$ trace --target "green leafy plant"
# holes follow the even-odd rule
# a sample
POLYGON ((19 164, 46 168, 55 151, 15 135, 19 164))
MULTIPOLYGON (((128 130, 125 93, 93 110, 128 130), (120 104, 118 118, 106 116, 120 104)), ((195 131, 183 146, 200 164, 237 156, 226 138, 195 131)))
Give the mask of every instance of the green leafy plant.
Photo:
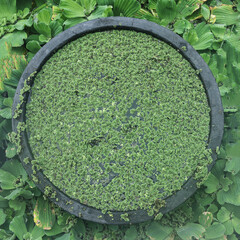
MULTIPOLYGON (((45 230, 36 226, 34 222, 33 213, 38 198, 42 198, 40 192, 30 180, 26 180, 25 172, 20 170, 16 155, 6 162, 2 168, 0 180, 1 187, 0 194, 0 239, 63 239, 137 239, 187 239, 196 236, 202 239, 226 239, 235 240, 239 239, 239 222, 240 216, 239 212, 238 189, 240 176, 237 162, 238 154, 240 117, 239 112, 239 31, 239 19, 240 5, 239 1, 219 0, 201 1, 197 0, 185 1, 177 0, 174 12, 169 12, 165 20, 157 11, 157 4, 161 5, 162 1, 155 0, 143 1, 137 1, 142 5, 138 11, 130 10, 134 13, 131 17, 143 18, 166 26, 193 43, 195 47, 200 45, 199 52, 210 67, 219 85, 225 112, 225 133, 218 161, 204 186, 199 189, 190 200, 174 211, 161 217, 161 219, 131 226, 109 226, 97 224, 77 219, 54 206, 56 219, 54 224, 50 230, 45 230), (199 40, 203 33, 208 40, 201 44, 199 40), (204 31, 198 31, 198 24, 204 31), (169 22, 172 16, 176 17, 169 22)), ((42 45, 53 36, 51 27, 51 36, 44 38, 44 43, 39 40, 40 33, 33 26, 34 21, 41 23, 42 19, 37 19, 38 14, 43 8, 52 9, 50 23, 56 21, 65 29, 82 21, 89 20, 88 15, 91 10, 79 1, 75 2, 84 8, 85 17, 67 18, 63 15, 64 10, 59 7, 59 1, 45 1, 41 0, 31 1, 11 1, 1 0, 0 19, 0 59, 10 56, 5 42, 12 45, 11 52, 18 55, 27 54, 31 58, 42 45)), ((1 116, 0 130, 1 146, 0 156, 1 163, 6 155, 6 149, 12 157, 11 146, 7 147, 6 143, 7 135, 11 130, 10 124, 5 124, 11 120, 1 116)), ((114 0, 98 0, 92 12, 96 11, 97 7, 108 6, 106 13, 100 8, 98 16, 111 16, 117 11, 122 15, 128 10, 114 10, 114 0)), ((5 100, 7 91, 2 91, 0 96, 1 108, 8 108, 11 104, 11 100, 5 100), (4 99, 6 105, 2 106, 4 99)), ((8 86, 2 83, 6 76, 5 69, 1 66, 1 89, 8 86)), ((8 67, 2 62, 9 74, 14 66, 8 67)), ((14 88, 7 90, 9 95, 14 96, 14 88)), ((137 10, 140 4, 133 4, 137 10)))

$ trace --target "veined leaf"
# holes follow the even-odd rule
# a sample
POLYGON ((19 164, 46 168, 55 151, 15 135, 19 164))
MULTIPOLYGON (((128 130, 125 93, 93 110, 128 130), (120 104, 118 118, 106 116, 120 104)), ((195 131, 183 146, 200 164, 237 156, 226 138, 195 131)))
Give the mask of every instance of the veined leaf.
POLYGON ((0 19, 5 18, 6 18, 10 19, 14 13, 16 13, 17 10, 16 5, 16 0, 1 0, 0 3, 0 19))
POLYGON ((138 234, 137 230, 135 226, 131 226, 128 230, 127 228, 126 234, 125 232, 124 240, 136 240, 138 235, 138 234))
POLYGON ((18 197, 21 196, 26 199, 31 199, 33 197, 33 193, 30 191, 23 188, 16 188, 18 189, 14 189, 8 196, 4 197, 9 200, 14 200, 18 197))
POLYGON ((199 9, 202 3, 206 1, 207 0, 187 0, 189 1, 184 0, 180 0, 177 5, 177 10, 179 18, 180 17, 184 17, 184 18, 193 14, 193 12, 194 12, 199 9))
POLYGON ((26 207, 26 201, 14 200, 10 200, 9 203, 9 207, 13 209, 14 209, 16 217, 17 216, 24 215, 24 214, 26 207))
POLYGON ((199 222, 202 226, 206 228, 210 226, 213 220, 213 214, 210 212, 203 212, 199 217, 199 222))
POLYGON ((44 230, 36 226, 34 226, 33 231, 32 229, 31 234, 33 239, 37 239, 41 240, 44 235, 45 235, 44 230))
POLYGON ((52 37, 54 37, 63 31, 63 28, 61 24, 57 21, 51 21, 50 23, 51 33, 52 37))
POLYGON ((52 236, 56 235, 65 231, 65 224, 64 226, 60 226, 57 222, 56 220, 55 223, 51 229, 50 230, 46 230, 44 231, 47 236, 52 236))
POLYGON ((20 20, 15 24, 15 28, 18 30, 23 30, 25 26, 30 27, 32 26, 33 22, 33 21, 32 17, 30 17, 27 19, 20 20))
POLYGON ((90 16, 86 18, 89 20, 95 19, 98 18, 112 16, 113 14, 112 10, 112 6, 98 6, 94 12, 92 12, 90 16))
POLYGON ((216 16, 216 23, 228 25, 237 24, 239 22, 240 18, 240 13, 233 10, 233 6, 231 5, 226 5, 222 4, 224 5, 214 7, 212 10, 212 14, 216 16))
POLYGON ((151 9, 156 10, 157 6, 157 0, 149 0, 149 3, 148 8, 151 9))
POLYGON ((190 30, 192 26, 190 22, 186 20, 177 20, 175 24, 174 25, 174 31, 179 34, 185 33, 183 32, 186 30, 190 30))
POLYGON ((6 42, 12 46, 13 47, 19 47, 23 45, 24 43, 24 41, 23 40, 27 38, 27 34, 23 31, 14 31, 14 32, 7 34, 3 37, 0 41, 6 42))
POLYGON ((120 16, 131 17, 140 10, 141 6, 139 2, 136 0, 115 0, 114 3, 113 12, 115 16, 120 16))
POLYGON ((49 24, 51 20, 51 14, 52 16, 51 11, 52 10, 48 9, 45 8, 41 10, 37 15, 38 22, 42 22, 48 25, 49 24))
POLYGON ((163 240, 165 239, 172 233, 173 229, 171 227, 165 226, 162 225, 157 222, 152 222, 146 229, 146 233, 149 238, 152 239, 159 240, 163 240))
POLYGON ((237 112, 240 108, 240 87, 238 86, 237 86, 228 93, 223 96, 222 99, 224 110, 226 112, 237 112))
POLYGON ((35 53, 39 50, 40 50, 41 47, 38 41, 34 40, 30 41, 29 41, 26 46, 27 49, 32 52, 35 53))
POLYGON ((37 226, 45 230, 49 230, 53 227, 55 220, 55 213, 50 204, 48 200, 44 200, 43 197, 39 197, 37 201, 34 210, 34 221, 37 226))
POLYGON ((157 3, 156 10, 158 14, 158 17, 162 20, 166 21, 168 25, 168 23, 174 20, 177 14, 177 6, 175 0, 158 0, 157 3))
POLYGON ((0 110, 0 116, 6 119, 11 119, 12 117, 12 109, 9 107, 5 108, 0 110))
POLYGON ((0 226, 4 223, 6 219, 6 215, 3 210, 3 209, 0 208, 0 226))
POLYGON ((5 152, 6 152, 6 157, 8 158, 12 158, 16 155, 17 151, 15 144, 11 143, 8 143, 8 144, 7 148, 5 152))
POLYGON ((21 177, 23 181, 26 181, 28 178, 28 176, 20 161, 16 159, 11 160, 7 161, 6 161, 2 167, 1 169, 10 173, 17 178, 20 178, 21 177))
POLYGON ((69 18, 71 19, 67 19, 63 24, 65 26, 64 29, 65 30, 73 26, 74 26, 79 23, 84 22, 87 20, 84 18, 69 18))
POLYGON ((235 175, 236 174, 240 171, 240 141, 236 142, 238 143, 232 144, 228 144, 226 147, 226 152, 228 161, 226 163, 225 171, 231 172, 231 173, 235 175))
POLYGON ((99 6, 110 5, 112 5, 114 4, 114 0, 97 0, 98 7, 99 6))
POLYGON ((223 224, 219 223, 215 223, 217 224, 214 224, 207 228, 205 233, 205 237, 208 239, 215 239, 223 236, 226 230, 226 229, 223 224))
POLYGON ((19 240, 23 240, 23 235, 27 233, 27 231, 26 224, 25 224, 23 216, 17 216, 15 217, 14 217, 9 226, 9 229, 17 236, 19 240))
POLYGON ((229 203, 238 206, 240 206, 240 173, 239 173, 235 175, 229 175, 229 178, 233 183, 229 186, 229 190, 228 191, 220 190, 217 194, 217 198, 218 202, 222 205, 225 203, 229 203))
POLYGON ((221 224, 222 223, 223 223, 230 219, 230 215, 231 213, 224 207, 222 207, 217 214, 217 218, 221 224))
POLYGON ((232 220, 232 224, 234 228, 235 231, 239 234, 240 234, 240 219, 234 216, 232 220))
POLYGON ((10 173, 7 172, 2 170, 1 168, 0 171, 0 185, 2 189, 7 189, 5 190, 14 189, 16 188, 16 184, 17 178, 10 173))
POLYGON ((161 24, 161 20, 156 16, 154 16, 149 12, 148 11, 141 8, 136 14, 135 16, 138 18, 144 19, 154 22, 158 24, 161 24))
MULTIPOLYGON (((61 236, 56 238, 55 240, 70 240, 70 233, 67 233, 61 236)), ((94 238, 94 240, 95 240, 95 239, 94 238)))
POLYGON ((177 229, 177 233, 179 237, 183 240, 191 240, 193 236, 194 237, 198 239, 202 237, 203 233, 205 232, 205 228, 199 224, 193 223, 189 223, 184 226, 177 229))
POLYGON ((208 25, 203 22, 199 24, 195 27, 195 29, 198 37, 198 41, 192 45, 197 50, 203 50, 211 47, 212 44, 214 39, 213 34, 211 33, 209 25, 208 25))
POLYGON ((51 30, 50 26, 42 22, 37 22, 39 23, 34 23, 34 27, 38 33, 42 34, 43 35, 48 38, 52 37, 51 36, 51 30))
POLYGON ((215 37, 222 39, 224 39, 225 33, 226 33, 226 29, 224 24, 212 24, 211 23, 210 28, 215 37))
POLYGON ((183 38, 191 44, 192 46, 196 43, 197 43, 199 39, 197 33, 195 29, 190 29, 189 31, 184 33, 183 38))
POLYGON ((205 20, 208 21, 210 16, 210 10, 208 6, 209 5, 203 4, 201 7, 201 13, 205 20))
POLYGON ((74 1, 72 0, 61 0, 59 7, 64 10, 63 13, 66 18, 70 18, 85 17, 84 8, 74 1))
POLYGON ((80 5, 85 9, 85 11, 86 15, 90 14, 95 8, 97 2, 95 1, 97 0, 79 0, 80 5))
POLYGON ((205 190, 206 193, 212 193, 217 191, 220 187, 218 178, 217 178, 211 173, 210 173, 207 179, 204 183, 204 184, 207 188, 205 190))

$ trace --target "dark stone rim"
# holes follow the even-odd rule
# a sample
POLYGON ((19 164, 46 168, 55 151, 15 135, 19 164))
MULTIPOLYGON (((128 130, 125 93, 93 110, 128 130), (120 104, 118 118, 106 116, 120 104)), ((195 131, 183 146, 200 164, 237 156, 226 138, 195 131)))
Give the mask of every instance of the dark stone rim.
MULTIPOLYGON (((93 20, 81 23, 59 34, 41 48, 30 62, 23 73, 19 82, 15 95, 12 110, 13 115, 19 101, 20 91, 23 87, 25 79, 29 78, 32 73, 40 70, 43 65, 51 56, 55 52, 67 43, 89 33, 114 29, 122 29, 133 30, 146 33, 164 41, 173 47, 183 55, 191 64, 193 68, 200 71, 199 76, 205 88, 211 110, 210 116, 211 118, 209 140, 208 148, 212 148, 212 163, 208 166, 209 172, 217 159, 217 149, 220 147, 223 134, 224 124, 224 119, 223 108, 219 91, 217 84, 208 66, 202 58, 191 45, 179 36, 170 30, 150 21, 135 18, 119 17, 107 17, 93 20)), ((43 193, 46 186, 50 186, 56 193, 56 198, 49 198, 60 207, 72 214, 77 216, 81 216, 83 219, 105 224, 120 224, 137 223, 149 220, 155 217, 148 215, 146 210, 137 210, 124 212, 112 211, 113 219, 107 214, 102 214, 101 210, 87 206, 76 200, 72 199, 62 192, 56 187, 45 177, 41 171, 37 171, 36 175, 39 181, 36 185, 43 193), (130 221, 126 222, 119 216, 124 213, 127 213, 130 221), (68 204, 70 200, 73 204, 68 204)), ((181 189, 166 199, 166 206, 161 209, 161 213, 165 214, 178 206, 191 196, 197 190, 196 181, 191 176, 181 189)), ((23 159, 27 157, 33 160, 33 156, 28 141, 26 130, 21 135, 22 152, 18 155, 23 165, 30 177, 33 173, 31 164, 24 164, 23 159)), ((13 131, 17 133, 17 126, 19 122, 25 122, 26 103, 28 98, 29 93, 24 93, 24 101, 21 107, 23 111, 17 119, 12 118, 12 123, 13 131)), ((31 79, 30 86, 33 82, 33 79, 31 79)))

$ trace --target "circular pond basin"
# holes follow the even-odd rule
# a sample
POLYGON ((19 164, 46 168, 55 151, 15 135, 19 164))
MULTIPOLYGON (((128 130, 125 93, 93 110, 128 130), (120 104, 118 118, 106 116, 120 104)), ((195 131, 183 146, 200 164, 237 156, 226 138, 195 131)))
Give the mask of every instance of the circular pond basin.
POLYGON ((13 114, 13 129, 18 133, 19 155, 25 168, 36 184, 50 199, 67 211, 77 216, 100 223, 117 224, 135 223, 158 217, 178 206, 194 193, 206 176, 216 159, 216 151, 220 145, 223 132, 223 110, 217 85, 207 65, 196 51, 184 40, 169 30, 158 25, 144 20, 118 17, 111 17, 82 23, 65 31, 54 38, 39 51, 28 65, 20 80, 14 101, 13 114))

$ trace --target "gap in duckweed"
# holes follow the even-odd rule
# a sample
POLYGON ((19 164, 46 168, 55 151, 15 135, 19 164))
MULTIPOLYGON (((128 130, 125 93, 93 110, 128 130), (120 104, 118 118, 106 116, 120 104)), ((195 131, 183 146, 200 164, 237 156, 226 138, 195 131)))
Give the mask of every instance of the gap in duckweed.
POLYGON ((124 211, 140 209, 152 210, 152 205, 178 191, 190 176, 201 179, 206 173, 208 164, 212 162, 211 152, 207 147, 209 134, 210 110, 204 87, 196 72, 188 61, 178 52, 166 43, 147 34, 128 30, 113 30, 109 31, 91 33, 69 43, 59 50, 45 63, 40 71, 36 76, 31 91, 31 100, 27 104, 26 119, 29 142, 35 159, 34 163, 54 185, 70 197, 78 200, 82 203, 104 211, 124 211))

